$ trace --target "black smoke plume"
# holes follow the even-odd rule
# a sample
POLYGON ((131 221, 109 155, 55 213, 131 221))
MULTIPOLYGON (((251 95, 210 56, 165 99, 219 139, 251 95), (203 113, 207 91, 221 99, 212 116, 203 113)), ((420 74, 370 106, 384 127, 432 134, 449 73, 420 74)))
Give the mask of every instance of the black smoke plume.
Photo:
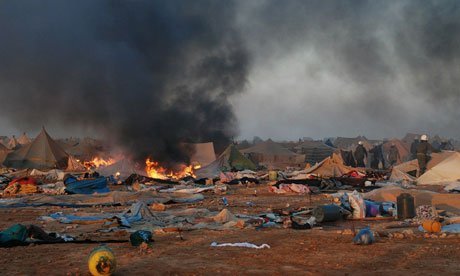
POLYGON ((56 125, 66 128, 85 128, 94 131, 124 148, 135 160, 142 161, 150 157, 167 165, 188 160, 180 143, 215 141, 217 149, 224 147, 237 132, 236 120, 228 98, 242 92, 245 86, 249 63, 248 54, 238 32, 234 27, 235 5, 230 1, 142 1, 92 0, 62 1, 58 0, 30 1, 0 1, 0 76, 1 116, 22 127, 39 127, 43 125, 56 125))

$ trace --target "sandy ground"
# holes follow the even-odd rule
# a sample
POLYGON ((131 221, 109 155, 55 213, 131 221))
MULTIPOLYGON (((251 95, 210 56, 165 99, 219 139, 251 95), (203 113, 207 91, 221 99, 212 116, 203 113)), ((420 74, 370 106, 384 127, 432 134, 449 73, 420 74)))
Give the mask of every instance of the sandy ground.
MULTIPOLYGON (((340 233, 345 229, 357 229, 371 223, 372 228, 378 228, 380 222, 351 222, 339 221, 311 230, 299 230, 280 228, 266 228, 258 230, 251 228, 217 231, 206 230, 182 232, 181 237, 177 233, 154 234, 154 241, 145 252, 127 242, 107 244, 115 253, 118 263, 115 275, 325 275, 458 275, 460 270, 460 237, 454 234, 444 238, 436 237, 425 238, 421 233, 401 239, 378 237, 376 242, 369 246, 358 246, 353 244, 353 236, 340 233), (265 243, 270 245, 270 249, 254 249, 231 247, 210 247, 211 242, 249 242, 259 245, 265 243)), ((54 244, 48 245, 21 246, 0 249, 0 275, 90 275, 87 266, 87 256, 99 244, 54 244)), ((122 207, 73 209, 52 207, 5 209, 0 209, 0 229, 5 229, 17 223, 38 225, 48 232, 66 233, 81 239, 106 240, 111 239, 128 240, 129 234, 124 232, 102 234, 96 231, 101 225, 79 225, 70 229, 69 225, 52 222, 43 223, 35 219, 39 216, 60 211, 77 214, 84 212, 118 212, 128 207, 122 207)), ((329 202, 322 195, 316 195, 311 198, 304 195, 280 195, 268 194, 266 186, 251 187, 234 186, 226 196, 231 204, 228 208, 232 213, 261 214, 275 208, 289 209, 305 206, 311 206, 329 202), (248 200, 254 203, 252 207, 247 204, 248 200), (253 195, 257 188, 257 198, 253 195)), ((175 206, 172 208, 203 207, 213 210, 221 210, 223 206, 220 200, 221 195, 205 194, 206 200, 197 204, 182 206, 175 206)))

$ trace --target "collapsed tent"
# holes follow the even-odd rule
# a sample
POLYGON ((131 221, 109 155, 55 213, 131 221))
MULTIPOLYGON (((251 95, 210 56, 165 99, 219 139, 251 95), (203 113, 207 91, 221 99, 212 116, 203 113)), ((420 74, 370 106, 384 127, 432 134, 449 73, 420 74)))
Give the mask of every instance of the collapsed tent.
POLYGON ((97 172, 104 176, 109 176, 118 174, 119 178, 124 179, 128 177, 132 174, 137 174, 141 175, 146 176, 146 172, 136 167, 135 163, 130 160, 126 159, 125 159, 120 160, 120 161, 106 167, 96 169, 97 172))
POLYGON ((190 161, 193 166, 198 166, 198 165, 202 167, 209 165, 211 163, 216 160, 214 146, 213 142, 209 142, 207 143, 203 143, 187 144, 193 147, 193 154, 190 158, 190 161))
POLYGON ((39 135, 30 143, 8 154, 3 164, 8 167, 17 168, 35 168, 39 169, 50 168, 55 168, 64 169, 67 167, 68 155, 48 134, 44 128, 43 128, 39 135))
POLYGON ((415 181, 415 176, 409 174, 415 171, 418 171, 419 167, 417 159, 415 159, 410 161, 402 163, 392 168, 392 171, 389 179, 392 181, 415 181))
POLYGON ((460 153, 455 152, 444 160, 440 162, 432 168, 427 170, 424 174, 417 179, 418 184, 425 185, 446 185, 452 182, 456 181, 460 179, 460 153))
POLYGON ((203 178, 211 178, 218 177, 221 171, 230 171, 233 169, 240 170, 244 170, 246 169, 251 170, 255 170, 257 167, 252 161, 248 159, 242 154, 231 144, 218 158, 207 166, 203 167, 199 169, 194 172, 198 179, 203 178))
POLYGON ((306 174, 313 174, 330 177, 340 177, 349 172, 356 170, 356 168, 349 167, 344 165, 343 161, 339 155, 333 153, 333 157, 328 157, 319 163, 312 167, 306 170, 306 174))
POLYGON ((248 156, 254 162, 260 165, 270 168, 281 168, 289 166, 298 166, 305 163, 305 155, 298 154, 291 151, 285 148, 279 144, 274 142, 270 138, 268 140, 262 143, 256 145, 247 149, 242 150, 243 153, 248 156))
POLYGON ((22 145, 25 145, 31 142, 31 139, 27 137, 25 131, 22 136, 17 140, 18 143, 22 145))

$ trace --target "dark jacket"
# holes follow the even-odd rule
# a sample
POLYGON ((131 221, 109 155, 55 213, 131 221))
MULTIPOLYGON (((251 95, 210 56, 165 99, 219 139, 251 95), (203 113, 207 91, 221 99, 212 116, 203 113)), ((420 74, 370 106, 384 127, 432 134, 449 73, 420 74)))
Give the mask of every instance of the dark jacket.
POLYGON ((410 149, 410 153, 414 155, 417 153, 417 149, 419 142, 418 140, 414 140, 411 145, 410 149))
POLYGON ((440 152, 440 150, 436 149, 426 141, 422 141, 418 144, 417 149, 417 155, 427 155, 428 152, 440 152))
POLYGON ((400 160, 400 156, 398 148, 395 146, 391 146, 389 150, 388 159, 390 161, 394 161, 394 162, 398 161, 399 158, 400 160))
POLYGON ((367 152, 363 145, 358 145, 358 146, 355 151, 354 154, 355 159, 364 159, 364 157, 367 157, 367 152))

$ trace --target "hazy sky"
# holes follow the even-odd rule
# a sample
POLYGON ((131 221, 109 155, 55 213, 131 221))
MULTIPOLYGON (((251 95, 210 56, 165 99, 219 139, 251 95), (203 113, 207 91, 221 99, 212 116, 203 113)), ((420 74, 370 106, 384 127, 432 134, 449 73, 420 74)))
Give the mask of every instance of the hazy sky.
MULTIPOLYGON (((225 14, 231 27, 225 25, 224 32, 233 31, 238 34, 238 42, 249 54, 249 68, 247 72, 244 93, 236 93, 229 96, 239 127, 239 138, 251 138, 256 135, 265 138, 296 140, 301 137, 351 136, 364 135, 370 138, 401 137, 407 132, 427 133, 456 138, 460 137, 458 123, 460 94, 460 1, 293 1, 251 1, 234 1, 234 13, 225 14)), ((36 135, 42 125, 32 126, 14 118, 6 111, 0 112, 1 135, 19 134, 24 130, 36 135)), ((64 124, 59 120, 53 121, 49 119, 43 122, 54 136, 86 135, 93 131, 81 129, 81 124, 75 125, 64 124)), ((212 10, 202 15, 212 18, 212 10)), ((207 5, 203 2, 202 10, 207 10, 207 5)))

